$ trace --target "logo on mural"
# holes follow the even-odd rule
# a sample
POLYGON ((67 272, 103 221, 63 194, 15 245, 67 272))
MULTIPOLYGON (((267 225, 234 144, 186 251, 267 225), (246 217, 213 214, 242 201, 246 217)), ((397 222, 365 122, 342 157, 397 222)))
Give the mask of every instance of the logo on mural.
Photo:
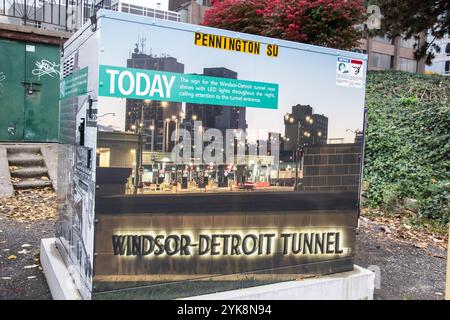
POLYGON ((32 74, 37 76, 41 79, 41 76, 47 75, 51 77, 58 76, 60 75, 59 68, 60 64, 57 64, 54 62, 49 61, 45 59, 43 59, 39 61, 36 61, 35 66, 36 64, 37 68, 32 70, 32 74))
POLYGON ((5 87, 4 86, 2 82, 5 80, 6 80, 6 75, 2 72, 0 72, 0 96, 3 95, 5 87))

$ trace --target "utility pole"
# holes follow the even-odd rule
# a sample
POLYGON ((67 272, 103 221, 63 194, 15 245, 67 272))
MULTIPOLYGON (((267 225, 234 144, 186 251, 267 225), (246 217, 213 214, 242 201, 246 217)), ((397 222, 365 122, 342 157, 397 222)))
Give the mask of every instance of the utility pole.
POLYGON ((135 183, 134 194, 137 194, 137 190, 141 185, 142 181, 143 167, 142 163, 143 153, 143 136, 144 114, 144 104, 141 104, 141 109, 140 122, 136 127, 138 134, 138 148, 136 156, 136 174, 135 183))
POLYGON ((295 177, 294 186, 294 190, 297 190, 298 178, 299 169, 300 147, 300 137, 302 125, 299 119, 297 123, 298 124, 297 129, 297 137, 295 153, 296 162, 295 177))

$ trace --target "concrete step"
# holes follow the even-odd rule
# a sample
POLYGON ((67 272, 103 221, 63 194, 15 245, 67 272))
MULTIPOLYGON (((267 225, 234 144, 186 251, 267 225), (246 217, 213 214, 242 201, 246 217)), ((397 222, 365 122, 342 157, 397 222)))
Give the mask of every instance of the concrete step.
POLYGON ((8 156, 8 161, 10 166, 43 166, 45 165, 43 156, 39 154, 34 154, 18 153, 10 156, 8 156))
POLYGON ((41 153, 41 149, 40 147, 32 146, 19 146, 15 147, 8 147, 7 150, 8 155, 19 154, 17 153, 35 154, 39 154, 41 153))
POLYGON ((52 187, 52 184, 50 180, 30 179, 27 179, 16 182, 11 183, 13 184, 14 189, 26 189, 37 188, 52 187))
POLYGON ((26 168, 21 168, 13 170, 11 170, 11 176, 14 177, 20 178, 29 177, 34 177, 39 178, 43 176, 48 176, 48 172, 46 167, 24 167, 26 168))

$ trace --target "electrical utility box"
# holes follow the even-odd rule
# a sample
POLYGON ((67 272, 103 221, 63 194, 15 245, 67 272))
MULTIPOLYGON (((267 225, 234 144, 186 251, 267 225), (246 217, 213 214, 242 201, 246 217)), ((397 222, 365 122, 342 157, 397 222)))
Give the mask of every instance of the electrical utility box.
POLYGON ((57 246, 83 299, 173 299, 244 288, 353 270, 363 151, 364 99, 367 58, 362 54, 100 9, 86 25, 69 39, 64 46, 61 70, 58 188, 59 214, 57 246))

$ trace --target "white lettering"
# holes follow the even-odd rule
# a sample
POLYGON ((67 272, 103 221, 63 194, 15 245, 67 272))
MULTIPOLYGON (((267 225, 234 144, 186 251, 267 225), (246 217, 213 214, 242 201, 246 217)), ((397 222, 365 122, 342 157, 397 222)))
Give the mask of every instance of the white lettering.
POLYGON ((106 72, 107 73, 110 75, 110 94, 114 94, 115 92, 115 76, 120 73, 118 72, 120 71, 116 70, 107 69, 106 72))
POLYGON ((160 98, 164 98, 164 93, 161 82, 161 76, 159 75, 155 75, 153 79, 153 80, 150 92, 150 96, 154 96, 155 93, 158 93, 160 97, 160 98))
POLYGON ((171 88, 174 82, 175 78, 175 76, 171 76, 170 81, 169 83, 167 79, 167 78, 164 74, 162 77, 166 88, 166 97, 169 98, 170 98, 171 92, 171 88))
POLYGON ((129 95, 134 91, 135 85, 135 80, 132 73, 129 71, 122 71, 124 72, 120 73, 118 80, 118 87, 121 94, 125 95, 129 95), (129 79, 129 86, 128 90, 125 90, 124 85, 124 78, 126 75, 129 79))
POLYGON ((143 96, 148 95, 148 94, 150 90, 150 78, 147 74, 143 73, 137 73, 136 76, 136 95, 139 96, 143 96), (145 84, 145 89, 143 90, 141 90, 141 80, 144 80, 145 84))

